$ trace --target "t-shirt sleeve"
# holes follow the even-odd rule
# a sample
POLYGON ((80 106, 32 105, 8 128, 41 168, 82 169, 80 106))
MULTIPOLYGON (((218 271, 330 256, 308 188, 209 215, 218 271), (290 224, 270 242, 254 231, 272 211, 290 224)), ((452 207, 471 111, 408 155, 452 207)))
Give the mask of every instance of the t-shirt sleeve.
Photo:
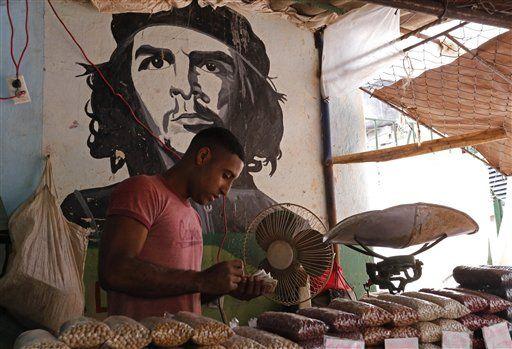
POLYGON ((119 215, 131 218, 137 220, 149 230, 160 212, 159 207, 158 193, 156 188, 148 176, 136 176, 128 179, 118 184, 111 195, 109 206, 107 212, 107 216, 119 215))
POLYGON ((199 226, 203 227, 202 226, 202 222, 200 214, 195 210, 194 211, 194 212, 198 221, 199 226))

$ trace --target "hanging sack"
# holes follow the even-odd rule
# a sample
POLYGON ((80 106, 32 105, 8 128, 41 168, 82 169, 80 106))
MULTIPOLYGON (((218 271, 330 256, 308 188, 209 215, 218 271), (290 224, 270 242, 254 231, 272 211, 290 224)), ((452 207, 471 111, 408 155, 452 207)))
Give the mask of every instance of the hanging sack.
POLYGON ((27 326, 32 327, 41 327, 57 333, 63 323, 82 315, 84 310, 83 275, 87 244, 86 230, 79 226, 66 220, 58 205, 50 160, 47 158, 42 179, 34 194, 16 210, 9 220, 9 229, 13 250, 9 258, 9 263, 6 275, 0 279, 0 304, 27 326))

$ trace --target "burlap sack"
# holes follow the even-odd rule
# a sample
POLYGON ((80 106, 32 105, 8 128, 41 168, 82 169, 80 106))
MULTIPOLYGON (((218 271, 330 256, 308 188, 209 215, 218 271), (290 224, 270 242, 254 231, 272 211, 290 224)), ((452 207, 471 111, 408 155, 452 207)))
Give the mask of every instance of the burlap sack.
POLYGON ((77 225, 67 221, 63 215, 59 206, 53 181, 50 161, 47 159, 45 169, 40 183, 34 194, 16 210, 9 220, 9 231, 14 251, 10 254, 7 273, 0 281, 0 304, 26 325, 46 328, 56 333, 64 322, 83 315, 84 306, 83 285, 82 279, 87 245, 86 231, 77 225))

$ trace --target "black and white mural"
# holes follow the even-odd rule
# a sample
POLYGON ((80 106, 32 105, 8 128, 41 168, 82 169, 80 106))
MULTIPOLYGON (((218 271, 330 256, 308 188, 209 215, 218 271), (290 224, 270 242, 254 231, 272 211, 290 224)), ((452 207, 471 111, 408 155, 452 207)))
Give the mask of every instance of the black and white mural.
MULTIPOLYGON (((317 57, 312 34, 278 17, 261 14, 241 13, 227 7, 216 8, 200 7, 195 2, 184 8, 153 14, 101 14, 88 4, 77 2, 61 3, 60 10, 65 21, 105 77, 133 109, 136 119, 123 102, 113 94, 94 68, 87 63, 52 16, 45 19, 44 149, 53 155, 58 194, 62 200, 61 208, 68 220, 90 228, 91 214, 95 219, 100 233, 112 189, 121 181, 130 176, 163 172, 174 164, 196 133, 205 128, 216 126, 228 128, 239 138, 246 151, 246 165, 241 177, 234 185, 226 201, 227 226, 229 234, 223 253, 224 258, 242 257, 245 227, 260 211, 277 202, 292 202, 306 206, 320 215, 324 214, 319 105, 318 98, 317 57), (141 124, 151 130, 151 135, 141 124)), ((218 200, 209 205, 195 207, 202 218, 205 266, 214 262, 218 246, 224 233, 223 202, 218 200)), ((86 269, 86 293, 96 299, 99 291, 93 284, 96 276, 96 249, 93 243, 90 247, 86 269)), ((88 301, 95 302, 96 312, 101 310, 101 300, 88 301)))
MULTIPOLYGON (((229 194, 227 205, 237 210, 229 210, 228 225, 230 231, 243 232, 246 224, 261 210, 275 202, 270 197, 258 189, 251 174, 261 171, 264 166, 270 166, 270 177, 275 172, 281 155, 280 144, 283 133, 283 115, 280 103, 284 102, 285 96, 277 91, 269 75, 270 63, 264 44, 254 32, 246 19, 228 8, 214 9, 193 4, 185 8, 154 14, 125 14, 113 15, 111 29, 117 45, 108 62, 98 66, 114 89, 123 95, 139 119, 172 150, 166 150, 136 122, 129 110, 117 96, 113 95, 93 67, 83 64, 85 78, 92 92, 84 112, 92 119, 89 123, 90 135, 86 141, 92 157, 109 159, 112 174, 126 166, 130 176, 160 173, 171 167, 180 153, 184 152, 195 133, 212 126, 221 126, 230 129, 243 143, 247 156, 245 170, 229 194)), ((87 189, 80 191, 94 217, 100 221, 104 219, 110 193, 115 184, 107 187, 87 189)), ((204 233, 223 232, 224 226, 221 214, 222 200, 217 200, 211 205, 196 208, 203 219, 204 233)), ((61 206, 69 220, 88 226, 88 217, 75 194, 70 194, 61 206)))

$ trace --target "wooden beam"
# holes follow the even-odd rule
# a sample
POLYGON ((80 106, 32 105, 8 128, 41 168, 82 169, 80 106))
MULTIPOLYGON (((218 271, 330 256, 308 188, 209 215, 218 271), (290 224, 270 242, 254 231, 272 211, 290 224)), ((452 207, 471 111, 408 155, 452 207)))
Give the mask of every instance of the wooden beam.
POLYGON ((492 14, 480 7, 476 7, 469 6, 461 7, 448 3, 446 11, 442 1, 432 0, 363 0, 363 2, 379 4, 385 6, 412 11, 455 19, 506 28, 512 28, 512 15, 508 11, 500 12, 501 8, 506 9, 506 3, 503 1, 495 2, 503 6, 494 6, 498 9, 492 14))
POLYGON ((417 143, 394 147, 339 156, 332 157, 332 164, 343 164, 367 162, 377 162, 386 161, 409 157, 426 154, 449 149, 471 146, 501 140, 507 138, 506 130, 500 128, 495 128, 482 131, 447 137, 426 141, 418 145, 417 143))
MULTIPOLYGON (((382 98, 377 95, 373 95, 370 91, 364 88, 360 87, 359 89, 368 94, 371 98, 375 98, 390 107, 414 121, 417 121, 415 117, 404 107, 400 108, 397 106, 382 98)), ((486 158, 477 156, 465 148, 462 148, 463 152, 469 155, 482 162, 488 167, 495 167, 489 163, 486 158)), ((444 137, 444 135, 433 126, 424 124, 420 121, 421 126, 422 125, 426 127, 436 134, 444 137)), ((496 167, 495 169, 499 171, 496 167)))

